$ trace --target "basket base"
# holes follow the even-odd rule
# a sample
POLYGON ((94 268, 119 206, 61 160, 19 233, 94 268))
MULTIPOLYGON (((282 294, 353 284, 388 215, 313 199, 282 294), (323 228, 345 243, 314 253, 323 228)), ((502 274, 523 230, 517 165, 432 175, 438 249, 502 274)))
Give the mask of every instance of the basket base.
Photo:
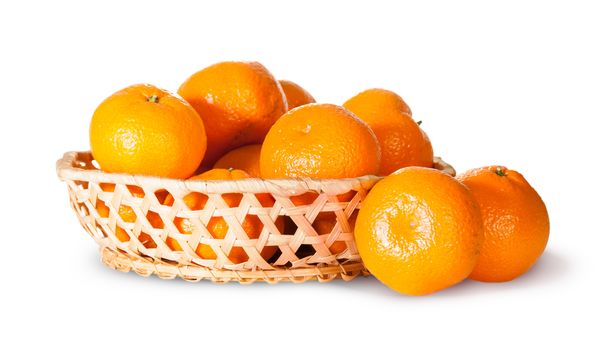
POLYGON ((361 262, 348 263, 335 266, 320 266, 290 269, 286 268, 271 270, 240 271, 211 269, 206 267, 194 265, 180 265, 127 254, 104 246, 101 250, 101 258, 103 263, 110 268, 124 272, 134 271, 139 275, 146 277, 154 274, 163 279, 172 279, 179 277, 187 281, 195 282, 205 279, 218 283, 234 281, 244 284, 260 281, 271 283, 286 281, 297 283, 313 280, 321 282, 326 282, 336 279, 342 279, 348 282, 359 275, 366 276, 370 275, 361 262))

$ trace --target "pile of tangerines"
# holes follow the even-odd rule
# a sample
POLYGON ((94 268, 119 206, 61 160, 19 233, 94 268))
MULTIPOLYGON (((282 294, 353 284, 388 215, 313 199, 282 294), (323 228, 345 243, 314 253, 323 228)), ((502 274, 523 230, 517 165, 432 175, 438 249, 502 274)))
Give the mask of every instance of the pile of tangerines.
MULTIPOLYGON (((372 174, 385 177, 373 187, 364 200, 358 214, 351 217, 357 248, 366 267, 380 281, 399 292, 412 295, 428 294, 458 283, 466 278, 489 282, 509 281, 526 272, 544 251, 549 236, 549 219, 545 205, 537 193, 519 173, 501 166, 489 166, 471 170, 455 178, 433 168, 433 149, 429 138, 412 116, 411 110, 400 96, 385 89, 369 89, 358 94, 341 105, 316 103, 308 92, 293 82, 276 79, 264 66, 256 62, 221 62, 201 70, 189 77, 180 87, 177 95, 150 85, 133 85, 115 93, 102 102, 93 115, 90 130, 90 140, 93 156, 104 171, 197 180, 228 180, 248 178, 349 178, 372 174)), ((206 227, 217 238, 223 238, 228 230, 227 222, 220 218, 213 218, 206 227)), ((318 233, 330 232, 335 223, 335 216, 320 215, 313 224, 318 233)), ((243 227, 251 238, 256 238, 261 230, 261 223, 255 216, 244 219, 243 227)), ((206 198, 193 193, 183 199, 191 209, 201 209, 206 198)), ((195 250, 199 256, 210 259, 217 257, 210 247, 200 244, 195 250)), ((236 264, 248 258, 242 248, 233 248, 229 257, 236 264)), ((121 206, 118 214, 126 221, 136 220, 132 208, 121 206)), ((182 233, 191 233, 192 225, 184 219, 174 222, 182 233)), ((309 204, 315 198, 308 194, 295 197, 295 205, 309 204)), ((240 194, 228 194, 223 198, 230 206, 240 202, 240 194)), ((329 247, 334 254, 346 249, 344 242, 335 242, 329 247)), ((273 205, 273 198, 267 194, 259 200, 266 206, 273 205)), ((274 254, 276 247, 266 247, 262 253, 266 259, 274 254)), ((101 201, 97 208, 100 215, 108 215, 108 208, 101 201)), ((177 241, 168 239, 167 244, 173 250, 181 250, 177 241)), ((126 233, 117 229, 117 237, 123 241, 130 240, 126 233)), ((165 205, 172 205, 174 200, 167 194, 161 199, 165 205)), ((144 196, 143 192, 131 191, 135 196, 144 196)), ((276 222, 282 233, 281 220, 276 222)), ((109 184, 103 190, 112 191, 109 184)))

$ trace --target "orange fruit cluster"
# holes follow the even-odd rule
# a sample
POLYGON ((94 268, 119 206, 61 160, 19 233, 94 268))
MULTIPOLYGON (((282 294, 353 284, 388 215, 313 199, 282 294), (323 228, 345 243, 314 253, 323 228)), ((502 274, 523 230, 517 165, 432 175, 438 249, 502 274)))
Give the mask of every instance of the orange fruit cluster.
MULTIPOLYGON (((224 181, 248 178, 304 178, 331 179, 378 175, 383 177, 366 196, 359 211, 351 214, 350 221, 360 255, 366 267, 377 279, 398 292, 411 295, 429 294, 468 279, 491 282, 509 281, 526 272, 543 253, 549 236, 549 220, 545 205, 537 193, 520 174, 501 166, 492 166, 471 170, 455 178, 433 168, 433 145, 402 96, 386 89, 369 89, 359 93, 340 105, 317 102, 308 91, 291 81, 277 79, 258 62, 220 62, 192 74, 174 94, 150 85, 133 85, 115 93, 102 102, 93 115, 90 127, 91 151, 102 170, 183 179, 224 181)), ((322 236, 331 233, 338 221, 333 213, 320 213, 312 226, 322 236)), ((207 230, 214 238, 221 239, 232 229, 224 219, 215 217, 207 225, 207 230)), ((249 214, 240 225, 250 238, 257 238, 262 231, 262 222, 249 214)), ((184 198, 184 204, 193 211, 202 209, 208 199, 204 195, 192 193, 184 198)), ((202 259, 216 259, 217 253, 208 245, 200 243, 192 250, 202 259)), ((249 257, 241 247, 233 247, 227 258, 235 264, 246 262, 249 257)), ((174 223, 182 235, 192 235, 194 223, 179 217, 174 223)), ((122 204, 116 214, 126 223, 136 219, 132 209, 122 204)), ((311 203, 317 196, 309 193, 291 198, 295 206, 311 203)), ((223 195, 224 202, 231 207, 238 207, 242 194, 223 195)), ((345 242, 335 241, 328 247, 334 255, 347 250, 345 242)), ((165 244, 174 251, 182 250, 181 240, 169 237, 165 244)), ((275 200, 267 193, 257 196, 263 206, 272 206, 275 200)), ((98 215, 108 217, 110 210, 102 200, 97 203, 98 215)), ((260 254, 267 261, 275 252, 276 248, 266 247, 260 254)), ((140 234, 145 246, 151 247, 156 243, 145 233, 140 234)), ((173 196, 165 194, 161 200, 166 207, 174 205, 173 196)), ((124 230, 117 230, 116 237, 125 243, 130 238, 124 230)), ((160 228, 160 219, 150 213, 147 220, 160 228)), ((284 221, 278 218, 275 226, 282 232, 286 231, 284 221)), ((139 189, 130 188, 134 197, 145 196, 139 189)), ((349 200, 350 195, 338 195, 341 201, 349 200)), ((103 191, 114 191, 108 184, 103 191)))
MULTIPOLYGON (((214 169, 190 178, 192 180, 236 180, 249 178, 248 174, 242 170, 226 169, 214 169)), ((223 239, 227 234, 229 227, 224 218, 218 217, 212 217, 206 226, 208 230, 214 238, 223 239)), ((261 232, 263 225, 257 216, 249 215, 243 221, 241 226, 250 238, 258 238, 261 232)), ((207 196, 197 193, 192 193, 184 197, 184 202, 190 209, 195 210, 203 209, 207 201, 207 196)), ((245 261, 249 258, 242 247, 235 247, 231 249, 228 257, 233 263, 237 264, 245 261)), ((176 218, 174 222, 181 234, 192 234, 194 225, 189 219, 176 218)), ((208 259, 214 259, 218 257, 210 246, 203 244, 199 244, 196 248, 196 252, 201 258, 208 259)), ((234 207, 238 206, 242 198, 242 194, 236 193, 223 195, 224 200, 229 207, 234 207)), ((265 207, 273 206, 274 200, 267 194, 261 194, 257 196, 259 201, 265 207)), ((268 259, 276 252, 276 247, 265 247, 261 253, 263 259, 268 259)), ((180 244, 175 240, 168 236, 166 241, 167 245, 174 250, 181 250, 180 244)), ((172 206, 174 202, 173 196, 168 195, 164 203, 166 205, 172 206)), ((283 229, 283 219, 279 218, 276 222, 277 227, 281 232, 283 229)))

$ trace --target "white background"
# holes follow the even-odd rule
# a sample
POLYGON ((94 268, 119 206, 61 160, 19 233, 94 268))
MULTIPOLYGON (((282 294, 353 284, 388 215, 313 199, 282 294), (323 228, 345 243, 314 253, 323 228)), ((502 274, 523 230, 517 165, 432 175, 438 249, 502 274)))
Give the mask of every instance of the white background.
POLYGON ((553 346, 564 348, 600 348, 601 274, 600 252, 602 247, 600 165, 602 101, 602 13, 593 1, 538 2, 424 1, 408 4, 367 1, 363 3, 314 1, 174 3, 163 1, 77 3, 20 1, 0 8, 0 138, 2 155, 0 216, 2 273, 0 347, 6 349, 42 346, 69 348, 230 348, 401 348, 448 347, 500 349, 553 346), (322 102, 341 103, 364 88, 381 87, 394 90, 405 98, 432 139, 436 152, 461 171, 480 166, 502 163, 523 173, 547 203, 552 227, 547 251, 531 271, 513 282, 502 284, 464 283, 428 297, 408 297, 396 294, 371 277, 349 282, 290 284, 219 285, 144 278, 107 269, 100 262, 94 242, 79 225, 68 204, 66 188, 55 176, 54 163, 66 150, 88 150, 88 123, 95 108, 108 94, 133 83, 148 82, 174 91, 194 71, 221 60, 259 60, 279 78, 297 81, 322 102))

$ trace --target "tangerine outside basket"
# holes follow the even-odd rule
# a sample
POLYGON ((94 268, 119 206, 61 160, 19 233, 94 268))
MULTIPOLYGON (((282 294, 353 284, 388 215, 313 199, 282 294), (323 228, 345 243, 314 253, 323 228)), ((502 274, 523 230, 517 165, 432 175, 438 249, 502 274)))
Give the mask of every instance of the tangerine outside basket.
MULTIPOLYGON (((354 240, 349 218, 359 209, 366 194, 382 178, 375 176, 364 176, 359 178, 318 180, 314 179, 246 179, 231 181, 205 181, 179 180, 147 176, 107 173, 97 169, 90 152, 68 152, 57 163, 57 175, 67 184, 71 204, 81 224, 99 245, 103 263, 112 268, 126 272, 132 270, 143 276, 155 274, 162 278, 171 279, 177 276, 189 281, 207 279, 217 282, 237 281, 243 283, 262 281, 273 283, 281 281, 301 282, 312 279, 323 282, 339 278, 350 280, 359 275, 368 274, 360 259, 354 240), (258 238, 250 239, 241 224, 247 215, 256 215, 264 226, 258 238), (228 231, 223 239, 215 239, 205 226, 214 217, 222 217, 228 225, 228 231), (336 216, 336 223, 329 233, 318 234, 312 225, 318 214, 336 216), (207 202, 201 210, 190 210, 182 199, 194 191, 207 196, 207 202), (241 247, 249 258, 236 265, 228 257, 232 247, 241 247), (193 225, 192 234, 182 234, 174 223, 177 218, 187 218, 193 225), (204 259, 195 253, 198 244, 208 245, 215 253, 216 259, 204 259), (292 198, 309 192, 315 193, 313 202, 306 205, 295 205, 292 198), (130 207, 137 217, 134 222, 125 222, 118 213, 121 206, 130 207), (237 207, 229 207, 221 196, 232 193, 242 194, 241 200, 237 207), (256 194, 269 194, 276 200, 271 208, 262 206, 256 194), (266 261, 260 253, 264 247, 277 247, 275 254, 266 261), (346 249, 333 254, 330 247, 336 241, 345 243, 346 249), (168 237, 176 240, 182 250, 173 250, 165 243, 168 237), (108 215, 100 215, 97 209, 101 200, 108 209, 108 215), (163 200, 168 193, 174 197, 173 205, 164 205, 163 200), (275 223, 276 219, 285 220, 284 232, 280 232, 275 223)), ((435 158, 433 166, 454 176, 455 170, 439 158, 435 158)))

